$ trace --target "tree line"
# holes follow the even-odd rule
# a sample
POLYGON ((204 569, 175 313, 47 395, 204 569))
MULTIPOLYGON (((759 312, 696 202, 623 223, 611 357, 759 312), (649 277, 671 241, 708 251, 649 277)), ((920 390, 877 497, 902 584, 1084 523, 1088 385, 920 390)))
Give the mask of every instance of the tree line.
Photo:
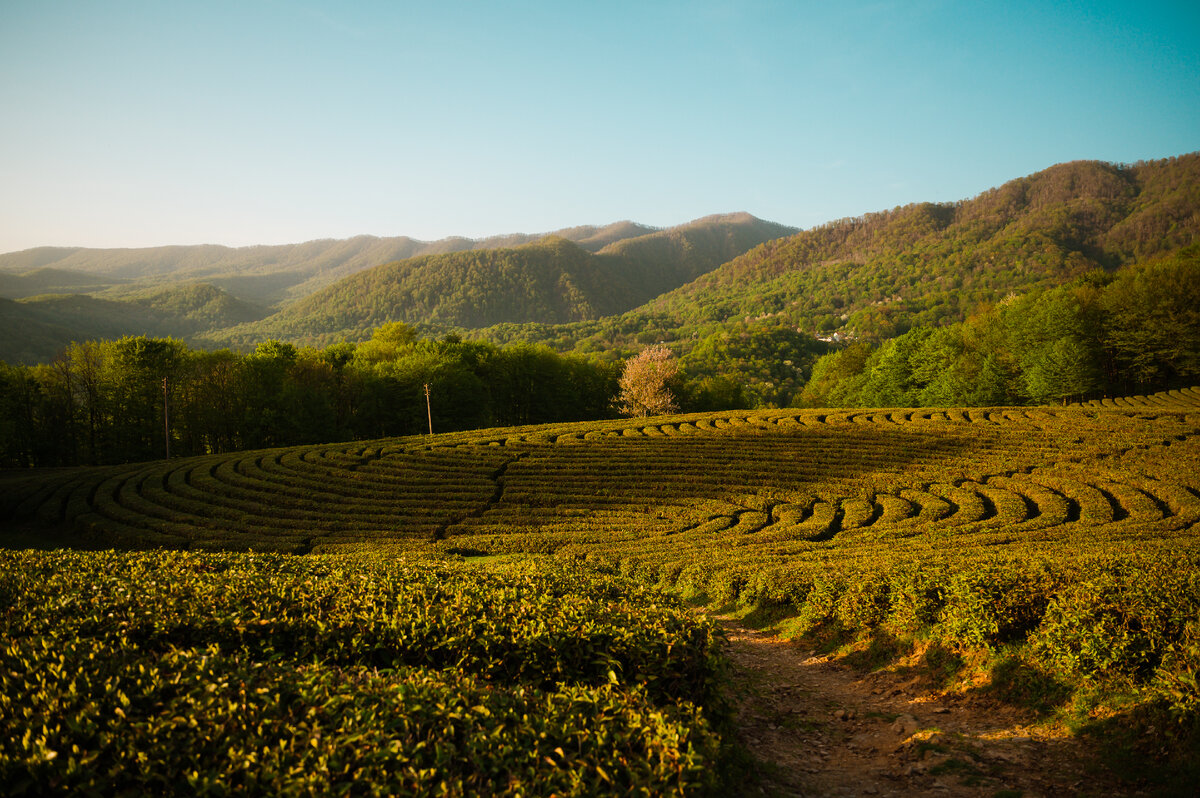
MULTIPOLYGON (((427 430, 430 419, 435 432, 495 426, 601 419, 631 410, 618 385, 624 359, 635 350, 563 355, 544 345, 519 342, 503 345, 449 335, 425 338, 415 326, 395 321, 378 328, 362 343, 340 342, 316 349, 268 339, 248 354, 193 349, 177 339, 139 336, 71 343, 49 362, 32 366, 0 364, 0 467, 61 466, 121 463, 168 456, 184 456, 259 448, 419 434, 427 430)), ((687 411, 785 405, 802 386, 818 356, 829 348, 811 337, 786 328, 744 325, 717 330, 694 341, 664 382, 675 407, 687 411)))
POLYGON ((371 339, 358 344, 340 343, 317 349, 269 340, 248 354, 192 349, 176 339, 127 336, 116 340, 71 343, 52 362, 25 367, 0 363, 0 465, 14 467, 120 463, 167 456, 183 456, 267 447, 407 435, 427 431, 430 416, 435 431, 600 418, 611 414, 619 367, 530 345, 499 346, 449 336, 436 340, 422 338, 407 324, 391 323, 377 329, 371 339), (430 385, 429 417, 423 386, 430 385))

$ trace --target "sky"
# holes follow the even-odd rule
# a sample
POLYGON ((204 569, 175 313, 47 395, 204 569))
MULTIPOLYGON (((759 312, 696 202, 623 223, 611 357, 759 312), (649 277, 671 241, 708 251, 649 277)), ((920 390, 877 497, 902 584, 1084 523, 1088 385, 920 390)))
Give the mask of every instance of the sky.
POLYGON ((666 227, 714 213, 744 212, 802 228, 915 202, 960 200, 1060 162, 1085 159, 1129 163, 1200 151, 1200 2, 1127 2, 730 0, 569 2, 533 0, 506 2, 310 2, 306 0, 0 0, 0 253, 41 246, 140 247, 174 244, 278 244, 365 234, 430 239, 538 232, 625 220, 666 227))

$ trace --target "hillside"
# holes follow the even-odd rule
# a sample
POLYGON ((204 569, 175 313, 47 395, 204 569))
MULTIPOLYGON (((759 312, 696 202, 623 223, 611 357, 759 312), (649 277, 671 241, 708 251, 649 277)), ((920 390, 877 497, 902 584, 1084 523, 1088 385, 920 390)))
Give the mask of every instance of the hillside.
POLYGON ((768 318, 812 332, 842 331, 860 335, 887 337, 914 325, 960 319, 982 302, 993 302, 1036 285, 1055 285, 1093 269, 1109 269, 1186 246, 1200 235, 1200 153, 1130 166, 1086 161, 1058 165, 960 202, 943 204, 922 203, 837 221, 762 245, 682 287, 650 301, 633 318, 662 325, 662 316, 679 325, 768 318))
MULTIPOLYGON (((24 282, 36 282, 42 287, 34 293, 62 293, 80 281, 79 274, 91 275, 91 284, 107 286, 130 282, 209 282, 244 300, 261 305, 301 297, 358 270, 406 258, 467 250, 517 246, 538 240, 546 234, 513 234, 480 239, 453 237, 430 242, 406 237, 359 236, 343 240, 316 240, 298 244, 233 248, 211 245, 118 249, 44 247, 0 255, 0 296, 15 298, 19 295, 5 291, 10 286, 21 287, 24 282), (40 270, 42 279, 28 273, 40 270), (55 271, 63 280, 54 282, 55 271)), ((552 233, 594 251, 614 241, 651 232, 652 228, 620 221, 603 227, 581 226, 552 233)))
POLYGON ((119 338, 126 335, 144 335, 164 337, 186 337, 216 326, 226 326, 261 318, 267 311, 242 301, 211 285, 193 284, 142 289, 138 291, 120 290, 111 298, 112 289, 97 296, 82 294, 47 294, 29 297, 16 301, 0 298, 0 360, 10 364, 48 362, 69 342, 119 338))
POLYGON ((193 325, 192 330, 183 325, 183 335, 212 327, 248 321, 261 318, 267 314, 267 309, 238 299, 218 287, 205 283, 175 284, 163 287, 146 287, 139 289, 111 289, 100 297, 132 304, 180 319, 193 325))
MULTIPOLYGON (((374 328, 392 320, 471 329, 506 323, 561 324, 620 314, 689 281, 765 241, 794 232, 789 228, 745 214, 705 217, 685 225, 609 242, 593 253, 565 238, 554 236, 519 247, 467 251, 417 257, 363 270, 288 306, 264 321, 209 334, 209 340, 244 345, 271 337, 310 342, 338 337, 363 338, 374 328)), ((581 240, 594 247, 608 238, 601 232, 581 240)))
POLYGON ((45 362, 70 341, 135 334, 181 337, 217 345, 253 346, 269 337, 306 341, 369 337, 371 329, 394 319, 466 329, 506 322, 565 323, 622 313, 685 283, 765 241, 795 232, 794 228, 763 221, 744 213, 708 217, 662 231, 630 222, 568 228, 549 236, 511 235, 479 240, 449 238, 434 242, 367 237, 274 247, 229 248, 209 246, 122 250, 45 248, 0 256, 0 298, 23 300, 0 308, 0 325, 13 332, 0 345, 0 360, 12 363, 45 362), (265 304, 284 297, 300 297, 268 320, 265 304))
POLYGON ((288 306, 261 322, 210 336, 219 339, 228 334, 235 342, 248 342, 272 337, 292 340, 316 338, 326 334, 345 334, 354 339, 389 321, 426 322, 449 326, 479 327, 500 322, 545 319, 554 322, 567 322, 607 315, 636 304, 631 287, 588 252, 563 238, 548 238, 536 243, 517 247, 422 256, 364 270, 288 306))
POLYGON ((611 260, 639 295, 651 298, 690 282, 766 241, 777 240, 797 232, 796 228, 764 221, 746 213, 706 216, 685 225, 615 241, 600 249, 598 254, 611 260))
POLYGON ((111 288, 124 282, 83 272, 49 267, 42 267, 19 273, 13 272, 0 272, 0 298, 17 299, 49 293, 93 293, 111 288))

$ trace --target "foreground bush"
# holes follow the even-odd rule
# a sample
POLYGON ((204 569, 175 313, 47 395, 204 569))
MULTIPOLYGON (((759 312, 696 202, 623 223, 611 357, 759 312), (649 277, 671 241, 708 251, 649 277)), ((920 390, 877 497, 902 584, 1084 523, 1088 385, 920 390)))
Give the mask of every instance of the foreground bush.
POLYGON ((558 794, 702 792, 716 787, 714 764, 722 750, 711 710, 688 699, 717 692, 711 630, 659 595, 614 578, 527 566, 509 574, 492 574, 460 566, 413 566, 362 558, 235 555, 0 552, 0 595, 5 599, 0 675, 0 774, 9 794, 37 795, 55 792, 249 794, 558 794))

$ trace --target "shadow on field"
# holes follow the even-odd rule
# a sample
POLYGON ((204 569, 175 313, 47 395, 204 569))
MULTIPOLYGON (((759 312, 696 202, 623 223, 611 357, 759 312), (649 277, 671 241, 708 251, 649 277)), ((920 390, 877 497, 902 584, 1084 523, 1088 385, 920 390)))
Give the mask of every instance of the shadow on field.
POLYGON ((1106 767, 1128 784, 1137 786, 1139 790, 1152 795, 1193 798, 1200 783, 1200 714, 1173 715, 1164 704, 1149 704, 1105 718, 1088 721, 1077 732, 1092 744, 1106 767))
POLYGON ((28 524, 0 528, 0 547, 12 549, 28 549, 48 551, 58 549, 69 549, 85 551, 103 550, 113 548, 112 544, 105 544, 91 537, 78 532, 68 525, 58 525, 45 527, 28 524))
MULTIPOLYGON (((697 434, 666 437, 615 437, 582 441, 569 446, 535 446, 505 474, 505 497, 498 503, 513 509, 522 504, 571 512, 605 508, 621 501, 653 509, 654 504, 679 505, 773 491, 814 494, 817 487, 836 490, 839 484, 876 474, 886 483, 920 466, 945 472, 946 468, 961 469, 963 462, 958 456, 977 450, 980 432, 974 429, 932 431, 913 427, 849 424, 766 431, 756 427, 727 429, 715 434, 697 434)), ((541 512, 527 517, 529 527, 561 523, 561 514, 541 512)))
MULTIPOLYGON (((146 546, 170 545, 175 540, 215 541, 234 549, 266 543, 278 547, 285 538, 337 537, 347 530, 353 539, 401 529, 449 529, 449 546, 458 532, 482 538, 518 530, 533 533, 518 549, 536 548, 535 539, 552 531, 554 548, 570 541, 589 545, 597 536, 635 538, 679 531, 695 521, 695 506, 704 501, 721 502, 713 517, 721 519, 749 500, 752 513, 769 513, 775 502, 772 494, 812 496, 848 490, 845 484, 874 476, 883 484, 921 470, 941 474, 960 472, 979 452, 981 429, 927 429, 916 426, 844 423, 776 429, 751 425, 673 436, 610 436, 564 443, 522 441, 501 448, 467 443, 436 451, 437 457, 410 456, 406 469, 375 475, 368 469, 339 471, 323 460, 310 471, 291 464, 302 484, 322 480, 321 488, 300 496, 303 487, 281 492, 287 480, 270 476, 284 465, 262 470, 246 452, 205 458, 206 467, 192 475, 190 457, 159 466, 149 464, 10 474, 4 477, 5 501, 0 501, 0 534, 13 546, 47 548, 90 545, 62 522, 98 511, 106 547, 128 548, 141 535, 146 546), (172 517, 177 472, 183 473, 179 517, 172 517), (243 460, 254 473, 237 483, 243 460), (281 510, 273 516, 274 496, 281 510)), ((765 527, 769 518, 747 514, 746 528, 765 527)), ((468 539, 460 547, 481 553, 492 549, 468 539)))

